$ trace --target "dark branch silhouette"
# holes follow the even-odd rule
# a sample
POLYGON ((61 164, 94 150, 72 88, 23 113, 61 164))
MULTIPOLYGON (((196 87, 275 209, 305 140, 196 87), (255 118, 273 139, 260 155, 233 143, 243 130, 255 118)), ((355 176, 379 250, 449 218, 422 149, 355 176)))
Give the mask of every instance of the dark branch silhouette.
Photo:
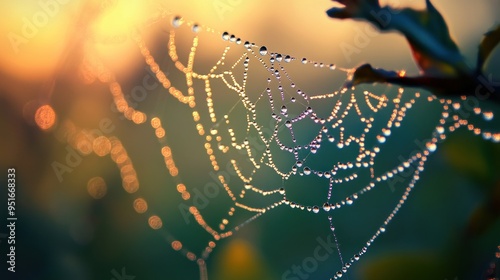
POLYGON ((341 8, 335 7, 327 11, 328 16, 337 19, 351 19, 368 21, 382 31, 397 31, 403 34, 409 43, 412 51, 413 57, 421 71, 421 76, 413 77, 405 77, 394 71, 389 71, 382 69, 377 69, 368 64, 361 65, 355 71, 350 82, 345 86, 352 86, 364 83, 389 83, 403 86, 420 87, 427 89, 438 96, 448 98, 466 96, 474 96, 479 99, 492 101, 500 104, 500 84, 486 78, 483 74, 483 68, 490 55, 500 41, 500 25, 485 35, 479 46, 479 51, 476 69, 471 69, 466 65, 465 61, 456 44, 450 36, 445 20, 433 5, 430 0, 426 0, 426 10, 420 11, 408 8, 397 10, 387 6, 381 7, 378 0, 333 0, 345 6, 341 8))

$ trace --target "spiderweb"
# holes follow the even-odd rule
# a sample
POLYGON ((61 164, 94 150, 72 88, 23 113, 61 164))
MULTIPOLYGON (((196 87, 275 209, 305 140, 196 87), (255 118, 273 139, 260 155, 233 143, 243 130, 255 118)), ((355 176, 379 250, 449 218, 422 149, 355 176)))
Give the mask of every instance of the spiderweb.
POLYGON ((96 137, 85 146, 76 140, 81 129, 68 120, 62 127, 67 142, 79 150, 104 156, 109 155, 120 170, 124 189, 134 197, 133 207, 137 213, 147 216, 148 226, 164 235, 171 248, 199 265, 200 279, 208 279, 206 261, 219 242, 230 237, 264 215, 271 215, 275 209, 284 207, 313 215, 322 215, 337 245, 341 242, 335 234, 335 211, 355 204, 375 189, 388 184, 402 190, 398 200, 358 250, 347 255, 337 247, 340 265, 332 264, 330 279, 339 279, 365 254, 376 239, 382 234, 406 201, 423 172, 428 158, 449 134, 463 127, 487 141, 500 142, 500 133, 478 126, 493 119, 493 113, 470 103, 465 99, 453 101, 412 90, 381 85, 347 88, 343 85, 351 78, 353 71, 333 64, 276 52, 227 32, 221 32, 167 13, 153 21, 160 26, 168 43, 160 47, 148 45, 141 32, 134 33, 133 38, 147 66, 161 85, 157 98, 146 105, 133 106, 124 93, 124 81, 120 81, 95 54, 89 42, 85 50, 86 56, 81 68, 81 77, 89 83, 96 79, 108 86, 117 110, 132 124, 149 127, 149 131, 157 138, 165 170, 176 184, 160 186, 181 198, 176 221, 189 223, 191 218, 204 233, 192 247, 189 238, 173 234, 176 230, 168 227, 171 213, 163 215, 159 209, 152 209, 148 200, 140 191, 136 168, 119 137, 96 137), (390 138, 417 106, 421 108, 432 108, 437 118, 429 126, 427 139, 419 142, 414 150, 387 166, 378 162, 379 156, 391 148, 390 138), (192 172, 199 165, 209 165, 217 182, 204 188, 206 198, 200 200, 200 186, 193 183, 192 172), (333 80, 323 92, 314 86, 316 79, 333 80), (189 147, 193 138, 197 138, 202 147, 189 147), (474 113, 470 118, 463 116, 464 107, 474 113), (180 149, 181 143, 188 146, 188 150, 180 149), (191 166, 188 170, 181 169, 180 165, 191 166), (313 72, 313 78, 304 74, 313 72), (184 134, 184 130, 197 133, 184 134))

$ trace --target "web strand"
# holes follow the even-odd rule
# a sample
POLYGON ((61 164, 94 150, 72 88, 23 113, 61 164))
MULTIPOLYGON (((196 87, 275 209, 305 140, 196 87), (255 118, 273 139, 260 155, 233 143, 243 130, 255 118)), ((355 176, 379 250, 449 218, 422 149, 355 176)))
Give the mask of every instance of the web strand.
MULTIPOLYGON (((486 130, 459 115, 460 102, 437 98, 399 88, 394 96, 387 92, 380 94, 367 90, 360 92, 353 88, 344 88, 328 93, 310 93, 295 83, 288 65, 313 68, 317 71, 331 71, 343 73, 347 81, 353 71, 328 63, 323 63, 305 58, 298 59, 291 55, 271 52, 265 47, 248 42, 226 32, 221 33, 207 27, 175 17, 168 35, 167 49, 170 66, 184 77, 184 85, 178 84, 163 71, 139 33, 134 33, 134 39, 145 62, 163 88, 163 93, 171 96, 182 106, 189 107, 193 125, 202 141, 206 156, 214 172, 220 171, 226 160, 240 181, 228 182, 224 176, 216 177, 231 204, 218 224, 209 224, 203 211, 192 204, 191 186, 182 179, 176 160, 176 155, 167 139, 174 136, 164 125, 168 120, 161 119, 159 112, 148 113, 133 108, 125 99, 121 86, 112 73, 104 67, 88 47, 84 70, 108 85, 116 107, 126 118, 136 125, 149 124, 160 145, 166 170, 176 184, 174 188, 183 201, 191 203, 189 210, 198 225, 209 237, 205 247, 198 256, 186 247, 187 242, 182 242, 164 229, 166 239, 176 251, 199 265, 201 280, 208 279, 206 261, 219 240, 232 236, 237 231, 278 207, 286 207, 315 214, 349 206, 381 184, 406 173, 412 174, 399 201, 368 241, 348 262, 344 262, 330 212, 328 225, 334 237, 342 267, 330 279, 338 279, 347 273, 350 267, 364 255, 373 242, 383 233, 405 202, 419 179, 428 158, 448 135, 461 127, 494 143, 500 142, 500 133, 486 130), (418 152, 409 156, 389 170, 377 170, 375 162, 393 131, 399 129, 412 108, 422 103, 438 105, 442 113, 430 137, 418 152), (310 204, 289 195, 289 180, 295 177, 316 177, 324 182, 324 188, 328 190, 323 200, 310 204), (223 40, 226 44, 218 60, 204 73, 195 71, 200 43, 199 33, 213 34, 213 40, 223 40), (335 151, 352 150, 349 160, 328 157, 330 166, 317 164, 315 156, 323 150, 332 147, 335 151), (179 33, 186 34, 180 29, 188 27, 192 32, 191 46, 185 61, 181 59, 177 49, 179 33), (263 69, 267 77, 260 90, 253 91, 249 76, 255 68, 263 69), (255 183, 264 168, 272 170, 282 183, 278 185, 255 183), (336 189, 352 181, 362 187, 343 197, 334 196, 336 189), (238 99, 225 110, 219 110, 216 104, 220 94, 228 94, 238 99), (330 113, 324 116, 311 104, 318 101, 333 104, 330 113), (247 213, 250 217, 239 223, 231 219, 237 211, 247 213), (251 199, 249 195, 269 198, 271 202, 263 206, 251 199), (243 110, 245 125, 241 126, 236 116, 243 110), (213 90, 213 84, 224 84, 225 89, 213 90), (362 183, 362 174, 369 174, 369 183, 362 183), (354 126, 361 129, 359 133, 348 132, 354 126), (259 105, 269 113, 263 117, 259 105), (196 87, 198 83, 204 87, 201 93, 196 87), (262 124, 261 118, 268 120, 269 126, 262 124), (230 62, 229 56, 236 56, 235 62, 230 62), (293 158, 292 162, 284 162, 283 158, 293 158)), ((118 155, 122 146, 118 139, 112 138, 111 143, 117 167, 123 170, 124 164, 118 155)), ((139 188, 139 183, 122 174, 125 190, 134 195, 139 188)), ((151 228, 160 230, 163 220, 157 215, 150 215, 148 220, 151 228)), ((493 113, 476 108, 474 112, 488 121, 493 119, 493 113)))

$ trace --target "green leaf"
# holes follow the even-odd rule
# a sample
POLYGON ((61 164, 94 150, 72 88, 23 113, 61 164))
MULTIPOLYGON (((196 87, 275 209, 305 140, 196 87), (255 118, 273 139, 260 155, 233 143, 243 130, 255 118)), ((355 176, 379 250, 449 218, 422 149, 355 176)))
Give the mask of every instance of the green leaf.
POLYGON ((478 60, 477 64, 477 68, 478 72, 481 72, 486 61, 491 53, 500 42, 500 25, 496 26, 493 30, 488 31, 484 36, 479 46, 478 60))

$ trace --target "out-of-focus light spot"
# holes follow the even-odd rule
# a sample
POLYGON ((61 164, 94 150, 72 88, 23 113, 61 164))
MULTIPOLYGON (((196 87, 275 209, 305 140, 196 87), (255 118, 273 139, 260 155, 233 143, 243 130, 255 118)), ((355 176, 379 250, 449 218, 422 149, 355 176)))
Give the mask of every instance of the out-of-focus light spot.
POLYGON ((107 186, 103 178, 99 177, 93 177, 88 181, 87 186, 87 190, 90 195, 91 196, 95 199, 100 199, 104 197, 106 195, 107 191, 107 186))
POLYGON ((44 105, 40 107, 36 110, 35 117, 35 121, 38 126, 43 130, 47 130, 53 127, 56 121, 56 114, 52 107, 49 105, 44 105))
POLYGON ((148 223, 151 228, 156 230, 161 228, 162 226, 162 222, 161 218, 156 215, 152 215, 148 220, 148 223))
POLYGON ((108 155, 111 149, 111 143, 109 139, 107 137, 103 136, 98 136, 100 137, 95 138, 93 142, 93 149, 94 151, 97 155, 102 157, 108 155))
POLYGON ((136 212, 139 213, 145 213, 148 209, 148 205, 146 201, 142 198, 138 198, 134 200, 133 206, 136 212))
POLYGON ((175 242, 174 240, 171 244, 172 248, 177 251, 181 250, 182 248, 182 244, 181 242, 176 240, 175 242))

